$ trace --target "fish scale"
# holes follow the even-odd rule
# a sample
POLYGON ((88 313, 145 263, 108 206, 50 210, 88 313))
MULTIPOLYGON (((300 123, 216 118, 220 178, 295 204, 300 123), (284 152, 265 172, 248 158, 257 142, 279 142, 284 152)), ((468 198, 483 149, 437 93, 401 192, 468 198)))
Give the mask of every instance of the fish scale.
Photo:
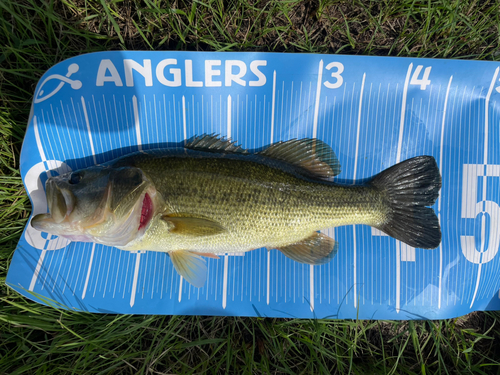
POLYGON ((133 249, 146 248, 159 251, 170 251, 185 249, 203 252, 231 252, 246 251, 266 246, 279 247, 294 243, 320 229, 354 223, 371 224, 382 222, 384 208, 376 191, 367 187, 345 187, 323 181, 314 181, 299 175, 288 174, 275 167, 244 160, 247 155, 241 155, 242 160, 220 157, 201 152, 188 157, 162 157, 156 154, 154 158, 143 157, 131 164, 144 172, 165 200, 165 213, 188 213, 192 216, 206 218, 221 224, 227 231, 220 234, 204 238, 187 238, 183 236, 171 236, 159 214, 151 224, 152 228, 143 237, 128 248, 133 249))

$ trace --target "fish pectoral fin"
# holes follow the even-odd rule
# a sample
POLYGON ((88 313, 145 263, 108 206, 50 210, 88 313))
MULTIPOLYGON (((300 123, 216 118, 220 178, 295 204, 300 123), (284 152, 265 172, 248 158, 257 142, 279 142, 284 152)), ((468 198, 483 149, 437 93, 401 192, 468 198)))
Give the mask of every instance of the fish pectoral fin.
POLYGON ((186 250, 176 250, 168 253, 176 270, 182 277, 192 285, 198 288, 203 287, 207 278, 207 269, 206 262, 199 254, 186 250))
POLYGON ((162 219, 171 223, 173 226, 170 230, 170 232, 182 235, 198 237, 215 235, 223 232, 226 230, 221 225, 214 221, 208 219, 189 217, 179 216, 175 216, 163 215, 162 219))
POLYGON ((313 235, 297 243, 278 248, 277 250, 281 251, 284 255, 295 261, 302 263, 313 265, 319 265, 327 263, 336 255, 338 248, 338 243, 331 238, 321 233, 314 233, 313 235))

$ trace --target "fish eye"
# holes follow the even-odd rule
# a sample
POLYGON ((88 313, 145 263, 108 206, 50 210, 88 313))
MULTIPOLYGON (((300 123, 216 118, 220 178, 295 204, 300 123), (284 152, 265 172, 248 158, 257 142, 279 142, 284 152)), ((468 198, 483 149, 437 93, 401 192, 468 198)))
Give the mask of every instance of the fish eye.
POLYGON ((71 184, 78 184, 81 180, 83 178, 83 174, 78 172, 74 172, 76 173, 72 173, 68 181, 70 185, 71 184))

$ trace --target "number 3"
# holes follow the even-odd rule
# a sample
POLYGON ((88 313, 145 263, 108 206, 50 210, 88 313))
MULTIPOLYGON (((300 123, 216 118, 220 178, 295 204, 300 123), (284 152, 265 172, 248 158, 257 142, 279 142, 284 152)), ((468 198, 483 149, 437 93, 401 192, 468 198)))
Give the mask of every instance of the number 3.
POLYGON ((328 88, 332 89, 339 88, 343 83, 343 78, 341 74, 344 70, 344 66, 342 63, 338 62, 331 62, 326 66, 326 70, 330 70, 333 68, 337 68, 337 70, 332 72, 331 73, 331 77, 336 79, 335 83, 332 83, 328 81, 324 82, 324 85, 328 88))

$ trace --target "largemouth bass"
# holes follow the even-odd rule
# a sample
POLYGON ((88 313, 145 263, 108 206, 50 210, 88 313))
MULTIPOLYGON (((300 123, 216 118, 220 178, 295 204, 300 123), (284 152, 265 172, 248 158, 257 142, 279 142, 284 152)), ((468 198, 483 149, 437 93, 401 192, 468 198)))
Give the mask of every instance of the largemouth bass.
POLYGON ((49 178, 45 184, 49 213, 35 216, 32 221, 33 228, 76 241, 94 242, 127 250, 149 250, 169 253, 176 271, 195 287, 204 286, 208 269, 203 256, 217 257, 216 253, 249 251, 259 248, 278 249, 286 256, 298 262, 316 265, 330 261, 337 254, 338 245, 334 240, 318 231, 325 228, 356 224, 370 225, 413 247, 435 249, 441 242, 441 231, 437 217, 430 207, 437 199, 441 185, 441 176, 433 156, 422 156, 404 161, 381 172, 363 185, 339 185, 330 179, 341 172, 339 162, 329 146, 316 139, 291 140, 274 144, 259 152, 250 153, 230 141, 213 136, 202 136, 193 139, 182 148, 157 150, 131 154, 103 164, 49 178))

